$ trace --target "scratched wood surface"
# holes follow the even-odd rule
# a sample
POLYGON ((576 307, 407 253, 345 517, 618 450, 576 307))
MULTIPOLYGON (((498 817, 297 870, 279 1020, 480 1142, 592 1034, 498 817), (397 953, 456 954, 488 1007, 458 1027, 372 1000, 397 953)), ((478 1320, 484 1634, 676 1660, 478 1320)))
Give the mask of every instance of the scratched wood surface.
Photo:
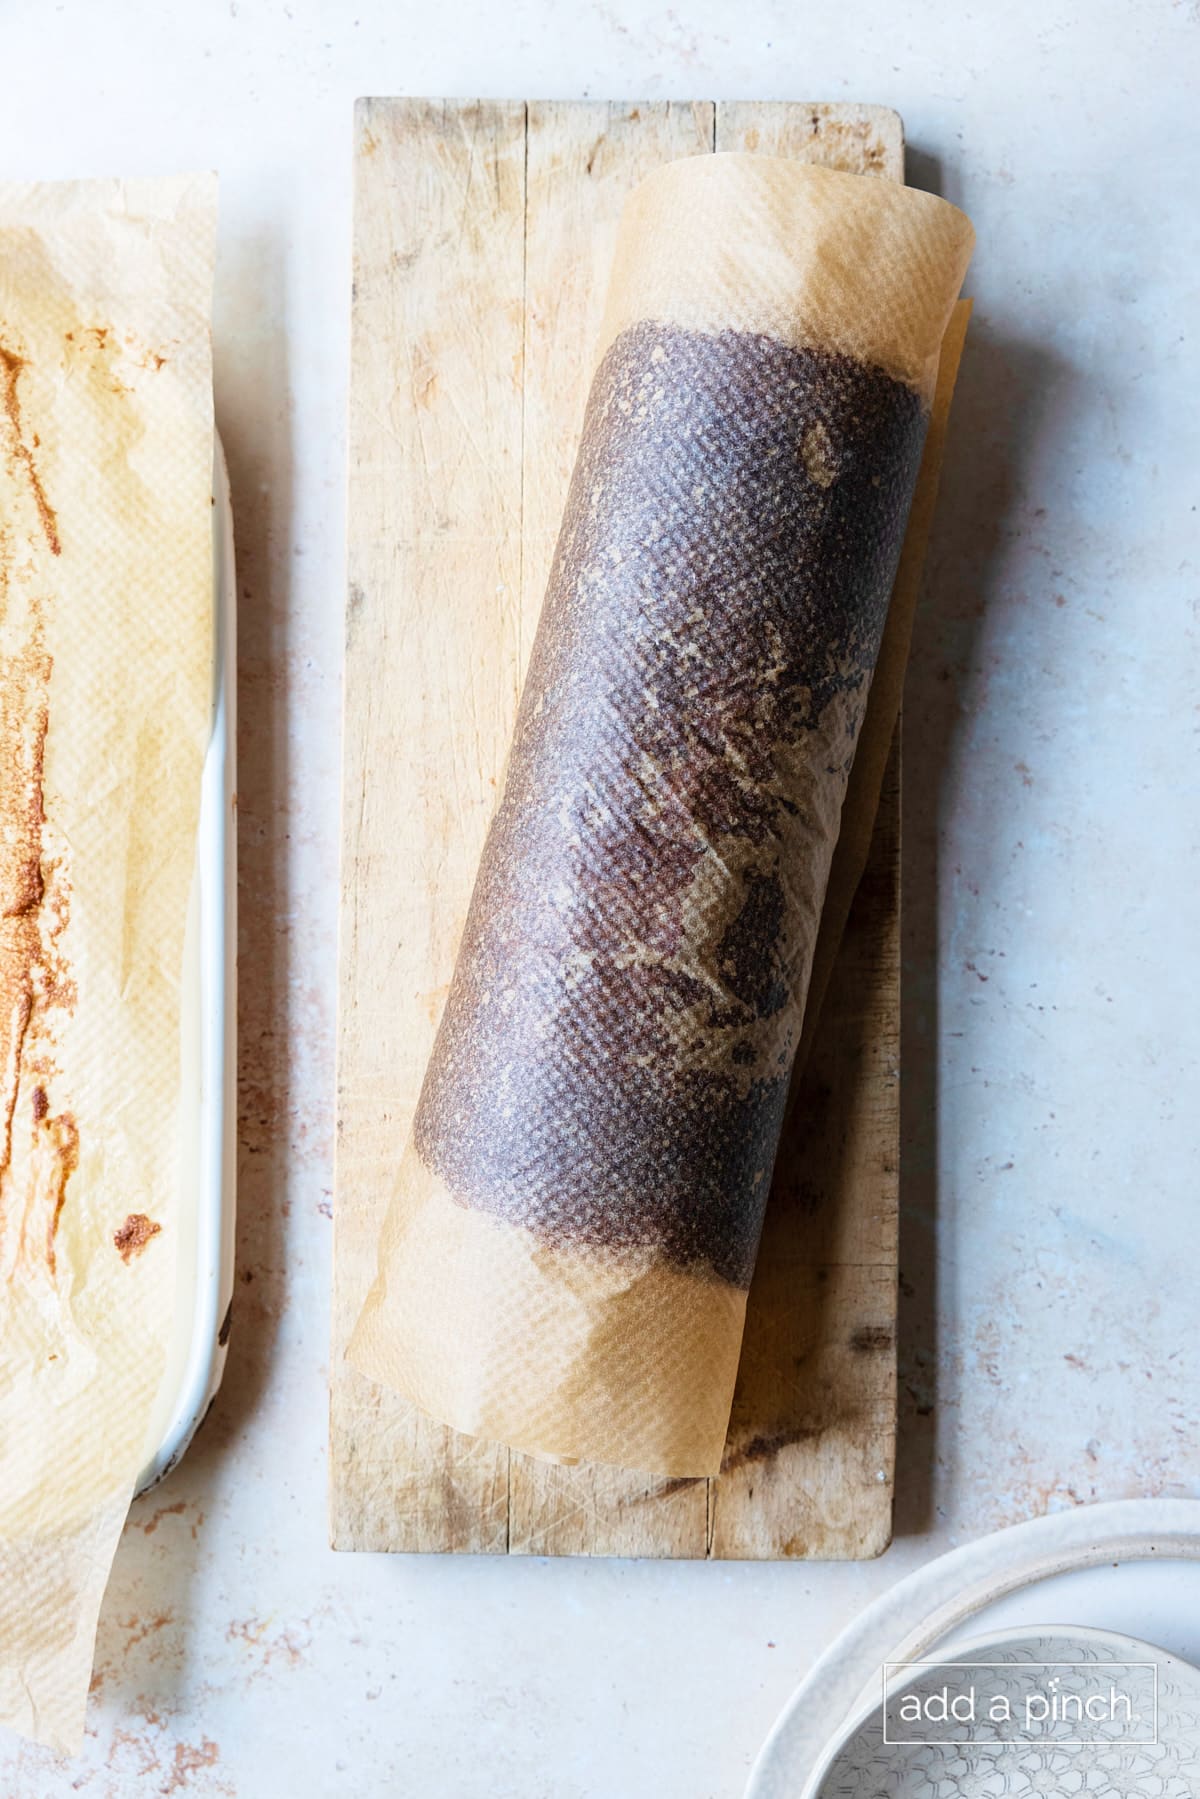
POLYGON ((373 1271, 375 1240, 439 1015, 505 753, 573 460, 616 220, 626 193, 657 162, 726 148, 795 156, 891 178, 903 175, 900 121, 885 109, 850 105, 366 101, 357 109, 336 1176, 330 1466, 332 1542, 343 1549, 750 1558, 873 1556, 889 1541, 894 1444, 899 1005, 899 753, 894 749, 867 871, 858 892, 779 1165, 755 1280, 724 1471, 710 1481, 655 1481, 598 1467, 555 1468, 442 1428, 344 1366, 343 1349, 373 1271))

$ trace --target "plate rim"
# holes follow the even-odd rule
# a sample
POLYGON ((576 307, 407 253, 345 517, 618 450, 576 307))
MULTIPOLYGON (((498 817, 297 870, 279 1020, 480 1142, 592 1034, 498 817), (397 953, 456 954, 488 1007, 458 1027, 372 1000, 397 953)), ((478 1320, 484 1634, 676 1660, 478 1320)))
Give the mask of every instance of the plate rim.
POLYGON ((1113 1560, 1200 1559, 1200 1499, 1146 1498, 1104 1502, 1044 1515, 973 1540, 927 1562, 880 1594, 844 1629, 817 1660, 782 1709, 755 1760, 743 1794, 748 1799, 816 1799, 830 1749, 843 1743, 883 1662, 915 1660, 994 1601, 1059 1574, 1113 1560), (814 1726, 814 1719, 836 1719, 833 1730, 814 1726))

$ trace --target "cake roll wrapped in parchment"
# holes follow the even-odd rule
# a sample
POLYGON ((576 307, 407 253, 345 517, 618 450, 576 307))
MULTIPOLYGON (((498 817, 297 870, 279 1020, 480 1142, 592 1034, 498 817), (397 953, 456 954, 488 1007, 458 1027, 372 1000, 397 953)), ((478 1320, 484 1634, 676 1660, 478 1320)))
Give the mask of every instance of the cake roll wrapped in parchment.
POLYGON ((974 241, 968 220, 945 201, 889 183, 767 157, 716 154, 665 165, 635 192, 625 210, 580 449, 513 738, 502 798, 483 853, 455 972, 380 1244, 378 1275, 348 1352, 353 1363, 449 1425, 547 1457, 601 1461, 675 1477, 718 1470, 735 1382, 746 1299, 791 1076, 830 861, 922 451, 940 344, 974 241))

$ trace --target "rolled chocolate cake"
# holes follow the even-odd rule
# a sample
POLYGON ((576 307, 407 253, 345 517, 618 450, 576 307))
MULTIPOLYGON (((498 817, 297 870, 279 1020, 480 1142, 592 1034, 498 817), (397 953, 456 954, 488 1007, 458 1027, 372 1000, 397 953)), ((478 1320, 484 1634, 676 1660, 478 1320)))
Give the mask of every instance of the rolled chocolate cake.
POLYGON ((939 344, 973 243, 968 221, 943 201, 889 184, 764 157, 715 155, 665 166, 636 192, 624 214, 605 326, 563 523, 514 734, 504 791, 482 858, 451 987, 381 1245, 379 1275, 351 1345, 351 1360, 447 1423, 542 1455, 600 1460, 672 1476, 710 1474, 720 1465, 746 1301, 789 1086, 828 871, 923 446, 939 344))

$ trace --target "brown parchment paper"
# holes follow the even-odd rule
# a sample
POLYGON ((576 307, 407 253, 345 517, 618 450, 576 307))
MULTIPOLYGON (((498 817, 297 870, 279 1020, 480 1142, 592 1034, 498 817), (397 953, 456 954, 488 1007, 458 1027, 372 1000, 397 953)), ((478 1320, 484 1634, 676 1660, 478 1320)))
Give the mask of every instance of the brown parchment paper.
POLYGON ((211 723, 213 645, 211 528, 213 431, 209 325, 215 237, 215 179, 199 178, 0 186, 0 1722, 65 1752, 80 1746, 99 1604, 147 1442, 148 1421, 165 1366, 175 1288, 184 926, 195 865, 201 769, 211 723))
POLYGON ((379 1273, 349 1348, 350 1361, 446 1423, 548 1458, 597 1460, 677 1478, 717 1472, 727 1429, 757 1229, 792 1063, 850 766, 882 628, 850 620, 836 641, 810 643, 811 680, 757 642, 751 676, 739 662, 737 627, 756 637, 775 628, 744 599, 761 575, 728 535, 707 545, 695 519, 734 482, 745 528, 771 558, 776 505, 783 533, 797 487, 814 529, 798 545, 847 577, 877 587, 883 608, 896 570, 946 329, 974 239, 963 215, 930 195, 784 160, 718 154, 665 166, 634 192, 622 221, 587 421, 498 814, 481 866, 455 977, 380 1243, 379 1273), (552 730, 582 666, 601 691, 606 671, 586 596, 603 606, 612 568, 665 535, 647 608, 714 585, 711 567, 732 555, 728 604, 715 638, 710 601, 657 637, 651 627, 617 705, 641 705, 642 723, 591 718, 576 691, 578 730, 595 750, 594 806, 556 797, 552 730), (767 885, 768 908, 784 887, 783 950, 760 919, 745 969, 735 940, 765 879, 758 835, 704 824, 706 800, 670 834, 664 823, 695 776, 687 752, 664 751, 657 722, 667 660, 675 683, 696 639, 693 753, 709 758, 705 735, 724 740, 712 763, 732 792, 767 781, 783 851, 767 885), (628 1001, 628 968, 674 990, 651 1021, 691 1083, 688 1117, 660 1116, 650 1151, 603 1101, 604 1070, 644 1065, 652 1090, 657 1067, 628 1001), (720 1192, 664 1205, 653 1176, 654 1156, 673 1174, 711 1123, 702 1099, 726 1071, 736 1106, 748 1097, 746 1144, 731 1130, 713 1140, 757 1193, 729 1235, 720 1192), (554 866, 546 866, 548 904, 525 903, 542 874, 540 836, 561 830, 590 890, 581 907, 585 927, 558 945, 554 866), (686 479, 641 516, 653 463, 629 461, 628 445, 644 420, 679 419, 686 479), (657 883, 681 833, 690 840, 688 885, 613 955, 611 918, 657 883), (588 821, 603 836, 622 783, 634 790, 619 881, 597 874, 588 821), (795 743, 776 722, 750 728, 782 681, 813 727, 795 743), (511 1118, 528 1122, 526 1168, 494 1177, 492 1143, 512 1137, 511 1118), (773 956, 784 992, 741 1007, 739 992, 773 956), (861 546, 848 545, 836 508, 859 491, 868 515, 861 546), (530 1037, 549 1037, 560 1060, 529 1083, 530 1037), (597 987, 588 913, 614 979, 609 1004, 597 987), (529 968, 557 1006, 540 1017, 523 1004, 529 968), (748 395, 745 417, 721 403, 722 371, 748 395), (688 411, 692 382, 712 388, 708 413, 688 411), (587 990, 591 1009, 573 1032, 571 993, 587 990), (752 690, 727 704, 721 672, 752 690), (587 1088, 591 1111, 572 1117, 573 1094, 587 1088), (775 757, 771 774, 753 772, 761 749, 775 757), (898 462, 871 439, 874 417, 898 462), (626 536, 609 528, 626 507, 626 536))

